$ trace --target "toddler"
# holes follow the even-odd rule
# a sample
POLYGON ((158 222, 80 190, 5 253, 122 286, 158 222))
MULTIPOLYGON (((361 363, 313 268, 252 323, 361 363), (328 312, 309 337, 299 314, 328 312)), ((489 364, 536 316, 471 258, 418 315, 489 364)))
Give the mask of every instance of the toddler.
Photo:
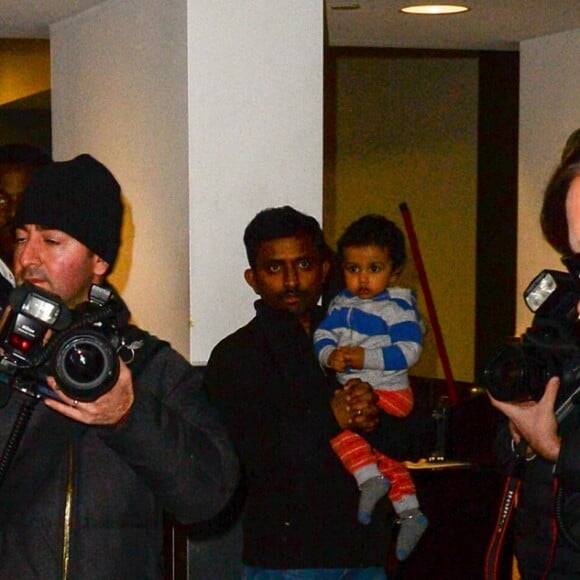
MULTIPOLYGON (((378 396, 381 409, 395 416, 405 417, 412 411, 413 397, 408 378, 408 369, 419 360, 422 348, 423 327, 413 290, 393 287, 402 270, 405 259, 405 241, 401 230, 391 221, 380 215, 366 215, 351 224, 338 241, 338 254, 343 271, 346 288, 337 295, 330 304, 327 316, 314 334, 314 347, 322 365, 336 371, 341 385, 353 378, 359 378, 372 386, 378 396)), ((375 504, 387 493, 401 524, 396 545, 397 558, 404 561, 412 551, 428 525, 427 517, 420 511, 415 487, 408 470, 402 463, 387 457, 371 447, 365 439, 349 430, 345 430, 331 441, 331 445, 349 472, 353 474, 361 492, 359 503, 358 518, 362 524, 369 524, 375 504)))

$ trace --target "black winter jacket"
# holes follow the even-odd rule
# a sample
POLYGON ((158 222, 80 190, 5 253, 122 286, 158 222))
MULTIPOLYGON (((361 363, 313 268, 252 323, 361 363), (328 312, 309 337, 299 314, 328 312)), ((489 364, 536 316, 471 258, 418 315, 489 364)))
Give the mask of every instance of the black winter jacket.
MULTIPOLYGON (((201 389, 201 374, 167 344, 143 333, 150 349, 134 382, 135 402, 126 421, 117 427, 88 427, 65 418, 41 403, 37 405, 6 479, 0 487, 0 578, 104 580, 151 579, 164 578, 162 514, 166 512, 185 524, 213 517, 227 501, 237 482, 237 461, 224 429, 201 389)), ((4 444, 25 396, 16 391, 0 412, 0 445, 4 444)))
MULTIPOLYGON (((580 577, 580 502, 580 410, 575 410, 562 426, 562 446, 557 466, 539 457, 525 463, 525 470, 514 515, 514 535, 515 551, 519 571, 523 580, 533 580, 545 578, 552 580, 568 580, 580 577), (578 545, 573 547, 557 524, 556 508, 557 504, 566 529, 578 545), (558 487, 561 491, 561 501, 558 505, 556 500, 558 487)), ((508 439, 506 428, 504 441, 508 439)))
MULTIPOLYGON (((240 457, 247 484, 247 500, 243 514, 244 562, 249 565, 277 569, 385 566, 393 518, 389 500, 382 500, 374 511, 372 524, 364 527, 357 522, 358 489, 355 480, 344 468, 330 446, 330 439, 341 431, 331 411, 330 400, 334 387, 329 384, 313 352, 312 341, 294 315, 281 311, 273 311, 260 301, 256 302, 257 316, 250 323, 219 343, 212 352, 206 372, 206 384, 211 399, 222 413, 240 457)), ((406 448, 407 434, 403 421, 385 417, 386 421, 376 434, 375 445, 399 459, 406 448)), ((317 309, 312 325, 313 330, 325 312, 317 309)))

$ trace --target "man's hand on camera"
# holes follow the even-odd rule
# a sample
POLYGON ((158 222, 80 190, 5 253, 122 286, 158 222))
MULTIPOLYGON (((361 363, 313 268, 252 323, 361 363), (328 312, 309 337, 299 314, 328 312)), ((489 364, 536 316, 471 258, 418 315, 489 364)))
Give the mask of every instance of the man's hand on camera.
POLYGON ((115 425, 129 413, 134 401, 134 393, 131 372, 124 362, 120 359, 120 373, 116 384, 108 391, 94 401, 86 402, 77 401, 65 394, 57 385, 54 377, 48 377, 47 384, 58 395, 59 401, 48 396, 44 401, 48 407, 74 420, 90 425, 115 425))
POLYGON ((523 438, 535 453, 554 463, 559 456, 561 440, 557 432, 557 423, 554 411, 554 406, 560 383, 559 378, 553 377, 548 382, 544 393, 540 401, 519 403, 498 401, 489 395, 492 404, 510 419, 510 431, 517 445, 523 438))
POLYGON ((351 379, 343 388, 336 391, 331 402, 332 408, 337 421, 342 429, 351 429, 365 432, 369 432, 375 429, 378 423, 378 416, 380 410, 378 406, 378 397, 370 385, 358 379, 351 379))

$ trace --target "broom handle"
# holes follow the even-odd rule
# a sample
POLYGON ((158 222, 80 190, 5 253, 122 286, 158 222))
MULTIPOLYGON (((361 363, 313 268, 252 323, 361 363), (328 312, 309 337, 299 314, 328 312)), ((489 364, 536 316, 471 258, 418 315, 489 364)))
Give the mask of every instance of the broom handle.
POLYGON ((454 405, 458 402, 458 398, 452 372, 443 337, 439 323, 428 281, 419 246, 415 233, 409 208, 406 202, 402 202, 399 206, 403 218, 413 257, 419 277, 429 316, 432 326, 438 351, 442 364, 446 382, 448 395, 450 404, 454 405))

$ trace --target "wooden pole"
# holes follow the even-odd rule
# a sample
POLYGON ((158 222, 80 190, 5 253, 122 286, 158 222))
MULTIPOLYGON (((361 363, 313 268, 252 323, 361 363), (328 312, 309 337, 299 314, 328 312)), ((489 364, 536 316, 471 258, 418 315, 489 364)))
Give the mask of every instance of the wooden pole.
POLYGON ((419 277, 435 338, 438 351, 442 364, 445 376, 449 401, 451 405, 455 405, 458 401, 455 384, 448 356, 431 293, 419 246, 415 233, 409 208, 406 202, 402 202, 399 206, 404 222, 411 250, 419 277))

